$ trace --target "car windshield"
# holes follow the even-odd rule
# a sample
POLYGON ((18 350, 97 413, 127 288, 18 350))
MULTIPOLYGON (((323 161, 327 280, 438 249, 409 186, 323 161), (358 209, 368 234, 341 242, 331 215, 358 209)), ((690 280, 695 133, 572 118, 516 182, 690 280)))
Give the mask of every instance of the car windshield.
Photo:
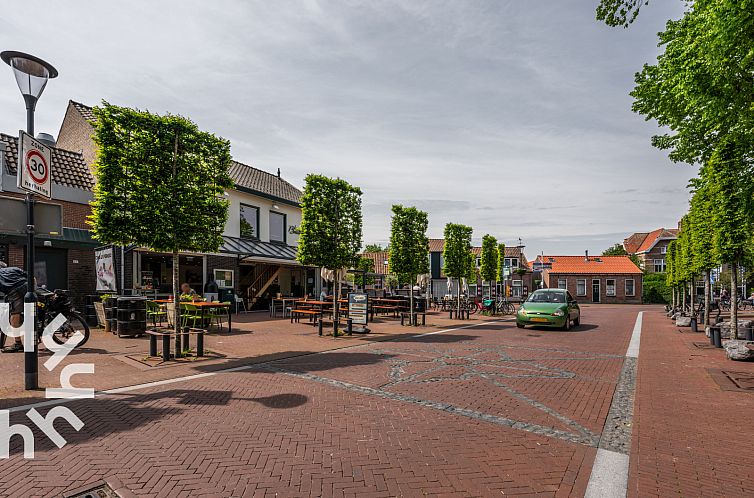
POLYGON ((565 293, 561 291, 536 291, 528 298, 527 302, 538 303, 565 303, 566 301, 565 293))

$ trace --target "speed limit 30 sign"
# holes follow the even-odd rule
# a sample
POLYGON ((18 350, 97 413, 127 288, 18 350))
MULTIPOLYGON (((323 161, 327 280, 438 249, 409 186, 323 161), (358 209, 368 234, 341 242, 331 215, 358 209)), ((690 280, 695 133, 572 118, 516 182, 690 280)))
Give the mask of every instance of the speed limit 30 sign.
POLYGON ((32 136, 20 130, 18 165, 17 172, 17 186, 22 189, 38 194, 51 199, 51 174, 50 170, 51 160, 51 149, 38 141, 32 136))

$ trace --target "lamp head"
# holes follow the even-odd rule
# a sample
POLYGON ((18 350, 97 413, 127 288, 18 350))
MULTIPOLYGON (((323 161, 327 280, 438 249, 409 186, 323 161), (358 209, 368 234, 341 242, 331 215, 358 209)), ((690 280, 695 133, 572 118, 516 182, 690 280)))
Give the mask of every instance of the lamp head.
POLYGON ((21 92, 28 107, 33 108, 36 102, 41 95, 49 79, 54 78, 58 76, 58 72, 52 65, 37 57, 17 51, 4 51, 0 54, 0 58, 12 68, 18 85, 21 92))

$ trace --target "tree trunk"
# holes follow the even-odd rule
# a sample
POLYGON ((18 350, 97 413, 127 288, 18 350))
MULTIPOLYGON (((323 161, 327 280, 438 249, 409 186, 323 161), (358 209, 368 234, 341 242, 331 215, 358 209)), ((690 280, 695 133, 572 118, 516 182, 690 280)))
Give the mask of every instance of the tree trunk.
POLYGON ((682 313, 685 313, 686 303, 686 294, 685 283, 681 285, 682 299, 682 313))
POLYGON ((676 307, 676 290, 674 285, 671 289, 672 290, 671 307, 672 311, 675 311, 676 307))
POLYGON ((334 269, 333 278, 333 337, 337 337, 338 331, 338 320, 339 314, 338 304, 338 299, 340 292, 339 288, 339 284, 338 271, 334 269))
MULTIPOLYGON (((409 321, 411 326, 415 326, 414 319, 414 302, 413 289, 413 285, 411 285, 410 290, 410 310, 409 321)), ((416 277, 412 275, 411 280, 415 282, 416 281, 416 277)))
MULTIPOLYGON (((173 294, 175 309, 175 320, 174 324, 175 336, 175 357, 177 358, 181 356, 182 352, 181 342, 179 338, 180 326, 180 295, 179 291, 180 287, 179 276, 179 257, 178 253, 175 249, 172 255, 173 269, 172 273, 173 289, 173 294)), ((168 359, 162 359, 165 361, 168 359)))
POLYGON ((731 292, 730 296, 731 320, 731 339, 738 339, 738 315, 737 311, 738 283, 738 265, 735 263, 731 263, 731 292))
POLYGON ((706 270, 704 274, 705 276, 705 288, 704 311, 704 327, 706 332, 710 324, 710 316, 709 318, 710 310, 710 270, 706 270))
POLYGON ((460 276, 458 279, 457 303, 458 301, 457 310, 457 319, 461 319, 461 294, 462 280, 460 276))
POLYGON ((695 277, 692 277, 692 279, 689 284, 689 296, 690 302, 691 316, 694 316, 695 296, 695 277))

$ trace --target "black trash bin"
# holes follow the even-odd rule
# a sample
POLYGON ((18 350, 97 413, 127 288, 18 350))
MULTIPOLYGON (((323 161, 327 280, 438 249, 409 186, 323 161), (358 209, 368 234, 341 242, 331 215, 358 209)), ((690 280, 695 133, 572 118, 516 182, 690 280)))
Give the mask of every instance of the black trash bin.
POLYGON ((103 302, 103 304, 105 315, 105 319, 107 323, 109 331, 113 333, 113 334, 117 333, 117 296, 116 296, 106 298, 103 302))
POLYGON ((136 296, 125 296, 117 298, 117 332, 119 337, 126 336, 143 336, 146 332, 147 321, 146 306, 147 298, 136 296))

